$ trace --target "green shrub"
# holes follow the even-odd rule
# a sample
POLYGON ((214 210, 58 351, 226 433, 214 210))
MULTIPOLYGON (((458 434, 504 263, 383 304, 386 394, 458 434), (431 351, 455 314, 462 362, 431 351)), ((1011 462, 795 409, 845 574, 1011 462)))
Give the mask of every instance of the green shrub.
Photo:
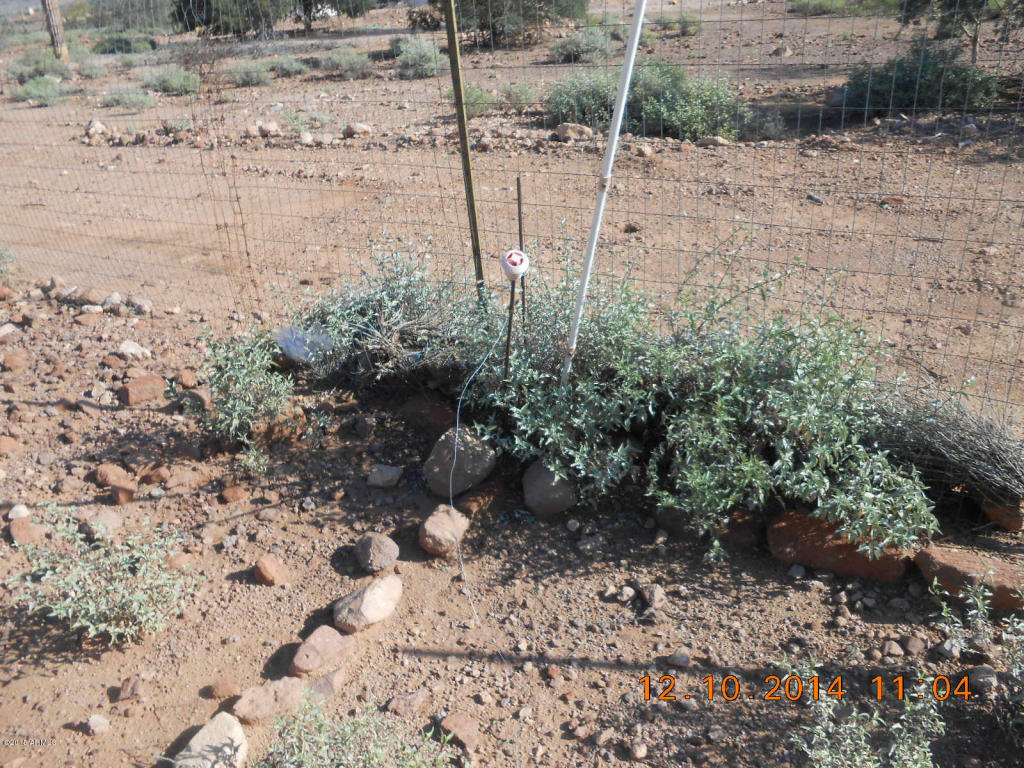
MULTIPOLYGON (((547 22, 559 19, 586 19, 588 0, 462 0, 456 7, 458 27, 464 31, 474 30, 493 43, 502 44, 537 35, 547 22)), ((443 9, 442 0, 429 0, 434 9, 443 9)))
POLYGON ((29 51, 20 59, 8 68, 8 75, 23 85, 31 80, 48 75, 52 78, 67 79, 72 76, 72 71, 68 65, 54 56, 50 49, 35 49, 29 51))
POLYGON ((318 67, 325 71, 333 73, 346 80, 362 79, 372 76, 374 69, 372 61, 366 53, 352 49, 342 49, 323 56, 318 61, 318 67))
POLYGON ((312 127, 322 128, 326 127, 332 122, 332 118, 330 114, 321 112, 288 112, 283 115, 283 120, 293 131, 297 133, 308 130, 312 127))
POLYGON ((106 93, 101 100, 102 107, 112 108, 116 107, 135 112, 151 108, 155 103, 155 98, 144 89, 134 86, 125 86, 106 93))
POLYGON ((90 4, 84 0, 77 0, 62 9, 62 14, 65 28, 69 30, 83 28, 89 25, 90 19, 92 15, 92 8, 90 4))
POLYGON ((919 41, 906 56, 891 59, 879 68, 863 67, 856 71, 845 84, 845 109, 861 111, 868 115, 880 112, 904 112, 910 114, 934 111, 967 111, 988 109, 993 105, 1000 89, 996 76, 974 65, 958 62, 956 49, 948 46, 938 46, 919 41))
POLYGON ((32 612, 40 612, 60 622, 72 631, 83 631, 87 637, 103 637, 111 644, 136 642, 145 635, 159 631, 179 610, 191 591, 192 579, 168 568, 167 559, 178 543, 178 539, 158 530, 152 535, 121 535, 114 539, 100 538, 91 543, 80 530, 78 521, 71 514, 53 512, 48 519, 55 533, 54 541, 46 547, 31 545, 20 547, 28 557, 31 570, 17 578, 17 597, 32 612))
MULTIPOLYGON (((464 102, 467 118, 472 119, 488 113, 496 109, 499 102, 498 97, 489 91, 467 83, 464 87, 464 102)), ((454 90, 450 87, 446 93, 446 99, 454 105, 454 90)))
POLYGON ((293 4, 290 0, 206 0, 202 3, 197 0, 173 0, 172 18, 177 28, 188 32, 202 26, 212 33, 220 35, 243 35, 249 33, 254 33, 262 37, 268 37, 272 33, 274 25, 291 11, 293 4))
POLYGON ((501 87, 501 94, 502 102, 505 107, 521 114, 536 107, 537 103, 537 94, 535 88, 531 85, 527 83, 508 83, 501 87))
POLYGON ((667 34, 683 37, 694 36, 698 34, 701 28, 701 22, 700 17, 694 14, 681 11, 675 16, 662 16, 656 19, 653 24, 667 34))
POLYGON ((144 88, 174 95, 194 95, 199 92, 201 83, 199 75, 188 71, 176 65, 169 65, 143 73, 141 81, 144 88))
POLYGON ((92 49, 93 53, 104 55, 117 54, 127 54, 146 53, 153 50, 158 46, 153 38, 134 34, 117 34, 102 38, 94 44, 92 49))
POLYGON ((87 58, 80 63, 78 67, 78 72, 79 76, 89 79, 97 79, 103 77, 106 73, 106 69, 103 63, 93 58, 87 58))
POLYGON ((132 69, 137 65, 138 61, 134 55, 126 54, 119 54, 116 59, 117 66, 127 70, 132 69))
POLYGON ((232 66, 227 75, 227 81, 236 87, 248 87, 264 85, 270 82, 270 65, 264 61, 243 61, 232 66))
MULTIPOLYGON (((712 135, 734 138, 751 122, 752 113, 748 107, 737 100, 726 81, 703 78, 688 79, 682 69, 668 62, 656 59, 641 62, 635 71, 629 92, 625 130, 640 135, 666 136, 694 140, 712 135)), ((571 121, 605 129, 610 121, 618 83, 618 73, 611 71, 572 72, 554 87, 546 102, 546 108, 555 122, 571 121)))
POLYGON ((447 58, 441 51, 435 41, 421 37, 407 37, 394 40, 390 49, 396 52, 398 75, 404 79, 413 79, 433 77, 441 73, 447 65, 447 58))
POLYGON ((397 721, 369 707, 357 714, 336 722, 329 721, 315 702, 306 702, 293 717, 278 719, 278 738, 271 743, 266 757, 253 768, 383 768, 445 768, 454 756, 446 737, 439 743, 428 734, 415 735, 397 721))
POLYGON ((54 106, 60 102, 60 93, 59 84, 51 78, 46 76, 33 78, 23 85, 16 86, 11 89, 11 95, 14 100, 19 102, 30 101, 40 106, 54 106))
POLYGON ((608 30, 603 27, 588 27, 556 43, 550 47, 551 58, 558 63, 573 63, 577 62, 598 63, 605 61, 609 57, 611 41, 608 30))
POLYGON ((270 61, 270 69, 279 77, 293 77, 305 74, 308 70, 307 65, 301 61, 291 56, 283 56, 270 61))
POLYGON ((108 29, 120 32, 132 32, 136 30, 149 30, 158 34, 167 26, 168 6, 163 0, 92 0, 91 6, 90 26, 97 28, 108 29))

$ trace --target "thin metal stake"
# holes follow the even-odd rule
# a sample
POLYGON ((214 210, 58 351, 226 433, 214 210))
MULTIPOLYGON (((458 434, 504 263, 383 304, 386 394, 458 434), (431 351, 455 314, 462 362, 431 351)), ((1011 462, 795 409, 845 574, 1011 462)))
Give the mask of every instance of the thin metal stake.
MULTIPOLYGON (((523 212, 523 201, 521 177, 517 177, 517 211, 519 243, 519 250, 525 253, 524 223, 523 212)), ((527 317, 526 288, 525 273, 520 279, 522 294, 521 298, 524 344, 526 343, 527 317)))
POLYGON ((504 363, 504 379, 508 380, 510 359, 510 348, 513 320, 515 312, 515 293, 516 283, 514 279, 510 283, 510 296, 506 343, 504 363))

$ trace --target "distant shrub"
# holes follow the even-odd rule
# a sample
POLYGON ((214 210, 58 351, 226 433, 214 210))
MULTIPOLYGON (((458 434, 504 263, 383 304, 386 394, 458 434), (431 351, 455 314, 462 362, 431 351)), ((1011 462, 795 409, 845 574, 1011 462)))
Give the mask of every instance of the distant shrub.
POLYGON ((699 33, 701 26, 701 22, 700 17, 694 14, 680 11, 676 16, 662 16, 653 21, 656 26, 667 34, 683 37, 694 36, 699 33))
MULTIPOLYGON (((462 0, 456 7, 458 27, 463 30, 473 30, 496 44, 503 44, 535 35, 546 22, 562 18, 585 19, 587 11, 588 0, 462 0)), ((443 8, 442 0, 430 0, 433 9, 443 8)))
POLYGON ((573 63, 577 62, 598 63, 605 61, 610 53, 611 40, 608 30, 603 27, 588 27, 552 45, 550 51, 553 61, 560 63, 573 63))
POLYGON ((72 71, 68 65, 54 56, 50 49, 33 49, 28 52, 8 68, 8 75, 23 85, 33 79, 48 75, 53 78, 66 79, 72 77, 72 71))
POLYGON ((33 78, 22 85, 16 86, 11 90, 11 95, 14 100, 20 102, 30 101, 35 103, 39 106, 53 106, 59 103, 60 99, 59 83, 49 77, 42 76, 33 78))
POLYGON ((889 60, 879 68, 863 67, 856 71, 845 84, 845 109, 861 110, 866 114, 891 111, 896 112, 964 111, 986 109, 992 106, 999 92, 998 77, 974 65, 957 61, 958 53, 953 47, 918 42, 907 55, 889 60))
MULTIPOLYGON (((470 84, 464 84, 464 103, 468 120, 478 117, 497 109, 499 101, 498 97, 489 91, 470 84)), ((454 90, 450 87, 446 94, 446 99, 454 104, 454 90)))
MULTIPOLYGON (((694 140, 712 135, 734 138, 751 122, 751 110, 736 99, 727 81, 704 78, 688 78, 680 68, 666 61, 656 59, 640 63, 634 74, 627 103, 626 130, 639 135, 664 136, 694 140)), ((603 128, 610 122, 619 75, 611 71, 573 72, 554 87, 545 104, 552 120, 576 122, 603 128)))
POLYGON ((7 246, 0 244, 0 281, 6 281, 9 277, 11 264, 13 264, 13 256, 10 250, 7 246))
POLYGON ((363 79, 372 76, 374 69, 373 64, 369 57, 366 53, 352 49, 344 49, 329 53, 318 60, 319 69, 333 73, 347 80, 363 79))
POLYGON ((437 44, 432 40, 420 37, 405 37, 392 41, 392 50, 396 52, 398 75, 404 79, 413 79, 434 77, 443 71, 447 63, 447 58, 440 50, 437 44))
POLYGON ((104 95, 101 100, 102 107, 111 108, 115 107, 137 112, 150 108, 155 104, 155 98, 144 89, 134 86, 126 86, 114 90, 104 95))
POLYGON ((503 105, 508 108, 521 114, 535 107, 537 103, 537 98, 536 89, 531 85, 527 83, 509 83, 501 87, 501 96, 503 105))
POLYGON ((62 9, 62 13, 64 24, 66 29, 80 29, 88 26, 92 13, 92 9, 91 4, 82 0, 76 0, 62 9))
POLYGON ((279 77, 293 77, 301 75, 308 71, 307 65, 301 61, 291 56, 283 56, 270 61, 270 69, 279 77))
POLYGON ((92 49, 93 53, 104 55, 145 53, 154 50, 157 46, 156 41, 150 37, 133 34, 118 34, 105 37, 96 42, 92 49))
POLYGON ((194 95, 199 92, 201 83, 199 75, 185 70, 176 65, 168 65, 161 68, 144 73, 142 77, 142 85, 148 89, 174 95, 194 95))
POLYGON ((227 81, 237 87, 248 87, 264 85, 271 81, 270 66, 266 61, 245 61, 234 64, 227 74, 227 81))
POLYGON ((293 4, 290 0, 173 0, 172 18, 177 28, 188 32, 202 26, 214 34, 225 35, 241 35, 253 33, 265 38, 271 33, 276 22, 282 19, 291 11, 293 4))
POLYGON ((106 68, 103 63, 93 58, 87 58, 78 65, 78 72, 79 76, 89 79, 97 79, 103 77, 106 73, 106 68))
POLYGON ((167 27, 168 17, 166 0, 91 0, 91 8, 90 25, 96 28, 113 30, 119 32, 137 30, 154 30, 167 27))

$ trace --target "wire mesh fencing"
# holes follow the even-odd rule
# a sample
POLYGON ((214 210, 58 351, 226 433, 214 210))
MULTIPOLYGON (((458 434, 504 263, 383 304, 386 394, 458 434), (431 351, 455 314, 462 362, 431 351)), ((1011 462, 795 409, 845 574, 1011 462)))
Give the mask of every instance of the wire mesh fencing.
MULTIPOLYGON (((1019 421, 1024 401, 1020 364, 1024 291, 1021 275, 1024 186, 1021 126, 1024 9, 1019 2, 839 0, 752 3, 654 0, 648 6, 623 138, 598 251, 599 279, 631 278, 653 295, 656 313, 676 307, 683 293, 705 294, 752 285, 765 274, 783 276, 763 312, 837 312, 880 333, 899 370, 944 388, 968 388, 989 415, 1019 421)), ((221 324, 244 324, 367 269, 374 250, 413 249, 426 255, 437 279, 473 284, 469 227, 441 6, 433 4, 398 5, 362 0, 286 3, 275 0, 99 0, 62 6, 70 63, 51 58, 43 13, 6 3, 0 29, 0 241, 13 252, 15 274, 109 290, 140 291, 221 324)), ((538 269, 557 270, 578 262, 590 223, 607 126, 634 6, 606 0, 469 0, 457 3, 477 201, 488 282, 502 285, 496 256, 518 243, 516 183, 522 181, 525 243, 538 269)))

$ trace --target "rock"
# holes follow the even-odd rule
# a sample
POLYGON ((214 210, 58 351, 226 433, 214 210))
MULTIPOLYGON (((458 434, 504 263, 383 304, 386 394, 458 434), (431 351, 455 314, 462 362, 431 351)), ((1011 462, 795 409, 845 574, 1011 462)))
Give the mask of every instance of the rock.
POLYGON ((435 439, 450 429, 454 427, 456 414, 454 409, 437 395, 431 392, 425 392, 414 395, 399 408, 399 416, 415 429, 435 439))
POLYGON ((1000 682, 996 670, 991 666, 987 664, 983 664, 974 667, 968 670, 967 674, 969 689, 973 695, 977 695, 986 696, 996 692, 1000 686, 1000 682))
POLYGON ((924 654, 927 648, 925 641, 918 637, 914 636, 911 636, 904 639, 903 643, 903 647, 907 655, 914 656, 919 656, 924 654))
POLYGON ((431 515, 421 524, 419 532, 419 542, 421 547, 430 554, 437 556, 448 556, 456 551, 469 526, 469 519, 448 505, 439 505, 431 515))
POLYGON ((373 465, 367 478, 367 482, 370 487, 383 488, 390 488, 397 485, 402 475, 403 469, 399 467, 381 464, 373 465))
POLYGON ((630 753, 631 759, 636 761, 643 760, 648 756, 648 748, 645 743, 638 741, 632 741, 630 748, 630 753))
POLYGON ((242 723, 254 723, 272 717, 294 711, 301 703, 303 688, 302 681, 296 677, 286 677, 279 680, 272 681, 246 689, 232 708, 234 713, 242 723))
POLYGON ((937 579, 942 588, 953 595, 959 595, 964 588, 977 586, 984 582, 992 592, 991 603, 995 609, 1009 611, 1019 610, 1024 607, 1017 593, 1024 588, 1024 571, 1012 562, 990 555, 946 545, 931 544, 916 555, 914 561, 928 582, 937 579))
POLYGON ((663 609, 668 603, 668 597, 666 592, 663 587, 657 584, 652 584, 642 587, 641 592, 644 600, 650 608, 657 609, 663 609))
POLYGON ((458 431, 458 441, 456 447, 456 430, 452 429, 445 433, 436 443, 424 466, 424 473, 431 491, 440 497, 456 496, 482 481, 491 473, 496 463, 496 454, 490 447, 468 429, 463 428, 458 431))
POLYGON ((119 688, 117 696, 117 701, 119 702, 138 697, 142 690, 142 679, 137 675, 133 675, 123 680, 119 688))
POLYGON ((181 368, 176 373, 173 380, 184 390, 191 390, 197 388, 199 383, 195 370, 188 368, 181 368))
POLYGON ((25 369, 28 365, 29 361, 28 355, 26 351, 22 349, 12 349, 3 356, 3 371, 14 373, 25 369))
POLYGON ((355 641, 352 637, 340 634, 337 630, 329 626, 323 625, 314 630, 299 647, 291 663, 290 674, 297 676, 307 676, 329 665, 337 665, 345 655, 352 652, 355 646, 355 641))
POLYGON ((653 147, 647 144, 641 144, 636 146, 634 151, 637 156, 643 159, 653 158, 656 153, 653 147))
POLYGON ((275 555, 269 553, 264 555, 257 561, 253 567, 253 576, 260 583, 265 585, 272 586, 284 583, 288 580, 288 572, 286 568, 275 555))
POLYGON ((892 657, 900 657, 904 656, 904 650, 896 641, 888 640, 881 646, 881 653, 883 657, 887 656, 892 657))
POLYGON ((362 630, 392 615, 402 595, 402 583, 400 577, 394 574, 390 574, 372 582, 366 586, 339 599, 334 606, 334 623, 336 627, 351 634, 362 630))
POLYGON ((222 489, 219 495, 221 502, 225 504, 232 504, 244 500, 247 494, 244 488, 238 485, 231 485, 222 489))
POLYGON ((31 512, 25 504, 14 504, 9 510, 7 514, 7 519, 10 521, 16 520, 22 518, 26 518, 30 516, 31 512))
POLYGON ((694 143, 698 147, 721 147, 730 146, 731 142, 727 139, 721 136, 716 135, 699 139, 694 143))
POLYGON ((955 639, 947 639, 936 645, 936 650, 939 655, 946 659, 955 660, 959 659, 961 652, 960 644, 955 639))
POLYGON ((589 127, 584 125, 572 123, 562 123, 554 128, 554 134, 559 141, 566 142, 591 139, 594 135, 593 130, 589 127))
POLYGON ((104 509, 96 512, 81 522, 80 528, 90 541, 96 541, 103 539, 113 539, 124 525, 123 517, 112 510, 104 509))
POLYGON ((910 558, 903 552, 888 550, 879 558, 873 560, 858 551, 856 545, 847 541, 835 532, 835 526, 798 510, 786 510, 768 528, 768 546, 774 557, 789 563, 798 563, 808 567, 830 571, 841 575, 894 583, 906 576, 910 558))
POLYGON ((140 480, 143 484, 150 485, 162 485, 168 482, 171 476, 170 468, 165 465, 159 465, 145 470, 141 475, 140 480))
POLYGON ((9 436, 4 435, 0 437, 0 456, 13 456, 20 452, 20 445, 15 439, 9 436))
POLYGON ((356 557, 361 567, 371 573, 377 573, 391 567, 397 560, 399 553, 399 546, 390 537, 377 533, 368 533, 361 538, 356 549, 356 557))
POLYGON ((793 50, 788 46, 779 46, 771 51, 770 55, 776 57, 791 57, 793 54, 793 50))
POLYGON ((338 668, 322 676, 307 687, 308 694, 313 698, 327 698, 342 692, 345 688, 348 681, 348 674, 344 668, 338 668))
POLYGON ((94 471, 95 480, 97 485, 103 488, 111 487, 117 485, 125 485, 131 483, 132 479, 126 470, 117 464, 109 463, 105 463, 98 466, 94 471))
POLYGON ((86 729, 89 735, 95 736, 106 732, 110 730, 110 721, 104 716, 99 714, 95 714, 90 716, 86 722, 86 729))
POLYGON ((688 668, 692 666, 693 662, 688 648, 681 648, 666 659, 666 662, 671 666, 678 668, 688 668))
POLYGON ((314 139, 313 134, 309 131, 301 131, 299 134, 299 141, 302 146, 312 146, 314 143, 314 139))
POLYGON ((151 358, 152 354, 150 350, 131 340, 125 340, 118 348, 118 356, 127 361, 139 360, 151 358))
POLYGON ((147 402, 162 397, 166 388, 165 380, 161 377, 153 374, 147 374, 132 380, 118 390, 118 396, 121 402, 128 406, 132 406, 147 402))
POLYGON ((212 406, 212 395, 209 389, 205 388, 197 388, 183 392, 180 397, 180 401, 187 410, 191 410, 195 412, 203 412, 211 410, 212 406))
POLYGON ((450 714, 442 720, 441 727, 470 752, 474 752, 478 748, 480 741, 479 725, 475 719, 466 712, 457 711, 450 714))
POLYGON ((44 526, 33 523, 31 516, 14 519, 8 524, 8 533, 13 543, 21 546, 38 544, 45 538, 46 530, 44 526))
POLYGON ((209 687, 210 696, 219 699, 231 698, 240 695, 242 691, 236 677, 231 674, 225 674, 217 678, 209 687))
POLYGON ((248 755, 248 743, 239 720, 229 712, 219 712, 198 732, 191 739, 185 747, 174 759, 175 768, 244 768, 248 755))
POLYGON ((85 136, 92 137, 108 134, 108 128, 103 123, 96 119, 91 119, 88 123, 85 129, 85 136))
POLYGON ((343 136, 346 138, 352 138, 356 136, 366 136, 372 134, 372 129, 368 124, 358 123, 347 124, 343 130, 343 136))
POLYGON ((146 315, 152 315, 154 308, 154 304, 152 300, 143 295, 136 294, 129 296, 127 302, 128 306, 138 313, 146 315))
POLYGON ((115 291, 106 296, 101 303, 102 308, 106 311, 112 311, 123 304, 123 298, 120 293, 115 291))
POLYGON ((11 343, 21 332, 19 328, 13 323, 7 322, 0 326, 0 344, 11 343))
POLYGON ((398 695, 393 696, 387 703, 387 710, 402 717, 413 717, 419 714, 427 703, 429 696, 427 688, 423 687, 410 694, 398 695))
POLYGON ((983 505, 983 511, 989 519, 1005 529, 1011 531, 1019 531, 1024 529, 1024 505, 1020 499, 1012 501, 996 503, 988 502, 983 505))
POLYGON ((553 471, 546 467, 540 460, 535 460, 524 473, 522 482, 525 506, 540 520, 550 520, 574 506, 578 500, 575 484, 567 478, 558 478, 553 471))

